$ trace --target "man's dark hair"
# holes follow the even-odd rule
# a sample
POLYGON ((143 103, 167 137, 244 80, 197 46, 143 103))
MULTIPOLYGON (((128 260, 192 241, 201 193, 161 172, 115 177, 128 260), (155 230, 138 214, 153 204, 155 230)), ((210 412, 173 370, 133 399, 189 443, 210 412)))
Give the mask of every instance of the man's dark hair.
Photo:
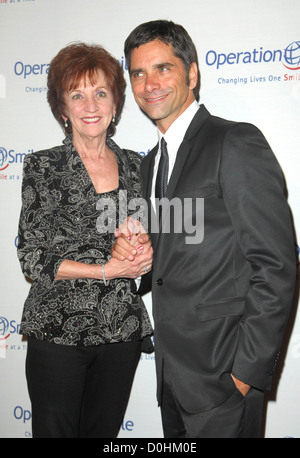
POLYGON ((175 56, 181 59, 185 67, 188 78, 191 63, 196 63, 198 70, 198 79, 196 87, 194 89, 194 95, 197 101, 199 99, 200 81, 200 76, 197 52, 194 44, 191 38, 187 32, 182 26, 166 20, 155 20, 140 25, 134 29, 125 41, 125 49, 124 49, 127 66, 130 72, 130 64, 132 51, 142 45, 155 40, 159 40, 164 43, 173 46, 175 56))

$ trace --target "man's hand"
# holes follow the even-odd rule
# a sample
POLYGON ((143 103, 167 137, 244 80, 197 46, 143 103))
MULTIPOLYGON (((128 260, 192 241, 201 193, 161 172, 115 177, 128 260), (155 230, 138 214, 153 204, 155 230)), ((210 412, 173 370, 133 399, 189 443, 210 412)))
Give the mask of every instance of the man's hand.
POLYGON ((129 217, 124 224, 121 224, 119 228, 116 230, 115 235, 117 240, 113 246, 111 254, 113 258, 117 259, 121 261, 125 260, 133 261, 137 255, 144 253, 152 252, 152 246, 151 241, 149 235, 145 231, 140 222, 133 219, 129 217))
POLYGON ((250 385, 246 384, 245 383, 241 381, 236 378, 231 374, 231 376, 235 384, 237 389, 241 392, 241 394, 245 397, 249 391, 251 387, 250 385))

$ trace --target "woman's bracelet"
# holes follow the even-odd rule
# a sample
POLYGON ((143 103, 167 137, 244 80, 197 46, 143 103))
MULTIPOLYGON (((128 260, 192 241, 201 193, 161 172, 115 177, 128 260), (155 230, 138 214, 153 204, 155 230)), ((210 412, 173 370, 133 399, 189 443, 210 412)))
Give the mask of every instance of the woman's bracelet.
POLYGON ((109 281, 106 280, 104 268, 104 264, 102 264, 102 274, 104 285, 107 286, 109 285, 109 281))

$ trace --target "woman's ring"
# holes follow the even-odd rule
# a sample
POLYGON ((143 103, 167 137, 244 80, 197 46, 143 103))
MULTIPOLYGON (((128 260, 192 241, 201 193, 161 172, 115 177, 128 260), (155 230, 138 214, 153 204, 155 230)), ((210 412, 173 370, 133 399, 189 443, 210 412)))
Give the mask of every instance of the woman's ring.
POLYGON ((145 268, 145 272, 149 272, 147 271, 149 270, 147 266, 145 268))

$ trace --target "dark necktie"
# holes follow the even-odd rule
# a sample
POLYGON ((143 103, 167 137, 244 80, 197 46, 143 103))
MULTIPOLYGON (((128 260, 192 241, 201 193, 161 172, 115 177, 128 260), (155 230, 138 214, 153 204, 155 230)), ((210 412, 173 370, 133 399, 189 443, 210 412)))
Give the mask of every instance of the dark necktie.
POLYGON ((158 199, 165 197, 168 183, 169 158, 168 155, 166 140, 163 137, 161 140, 161 156, 157 173, 155 192, 155 197, 158 199))

